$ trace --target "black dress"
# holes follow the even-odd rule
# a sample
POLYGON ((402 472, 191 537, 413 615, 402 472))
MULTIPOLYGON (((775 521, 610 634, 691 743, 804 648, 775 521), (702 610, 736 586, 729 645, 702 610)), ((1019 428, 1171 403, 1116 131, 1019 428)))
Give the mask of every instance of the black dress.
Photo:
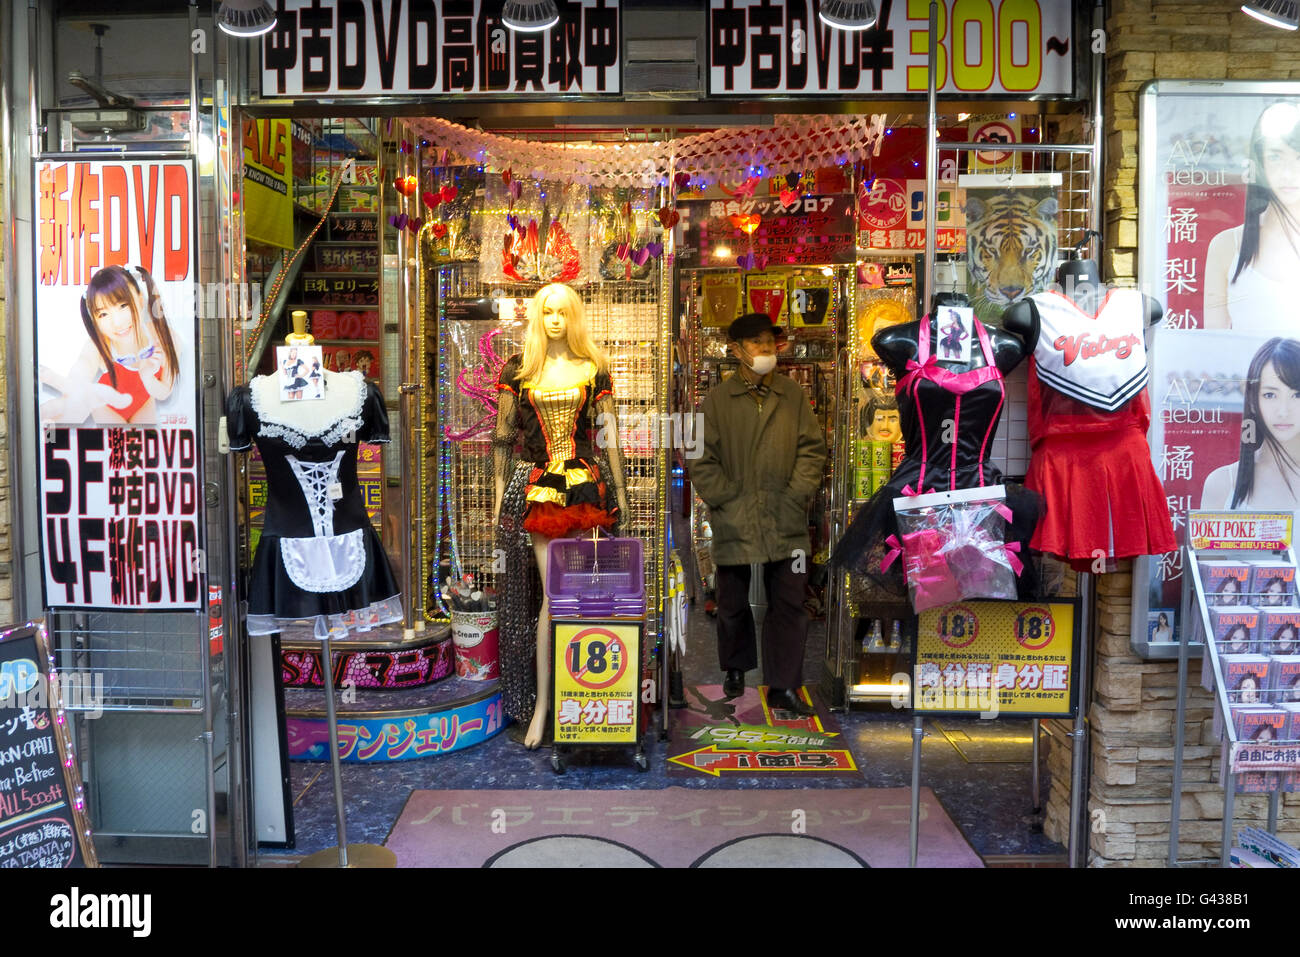
MULTIPOLYGON (((381 392, 356 372, 330 374, 325 385, 333 404, 309 430, 279 413, 278 385, 272 376, 261 377, 232 391, 226 403, 227 425, 231 451, 244 451, 256 443, 267 471, 268 487, 264 526, 250 574, 248 628, 250 634, 278 633, 287 623, 323 619, 330 629, 362 631, 403 618, 399 587, 365 509, 357 474, 358 442, 388 443, 389 426, 381 392)), ((315 403, 305 402, 303 412, 315 403)))

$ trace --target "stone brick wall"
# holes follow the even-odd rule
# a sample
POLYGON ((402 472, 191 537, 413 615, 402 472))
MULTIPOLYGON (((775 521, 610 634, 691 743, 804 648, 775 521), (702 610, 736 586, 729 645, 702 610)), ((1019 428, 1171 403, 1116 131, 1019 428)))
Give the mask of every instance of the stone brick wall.
MULTIPOLYGON (((1138 232, 1138 89, 1150 79, 1237 79, 1282 80, 1300 77, 1300 47, 1292 33, 1261 25, 1240 12, 1240 2, 1153 2, 1149 0, 1111 0, 1107 29, 1105 92, 1106 154, 1103 196, 1105 215, 1105 278, 1121 284, 1136 283, 1138 232)), ((1177 677, 1176 663, 1142 661, 1129 650, 1132 573, 1127 562, 1118 573, 1098 579, 1098 636, 1089 715, 1091 730, 1091 777, 1088 796, 1091 866, 1164 866, 1168 858, 1177 677)), ((1224 797, 1219 777, 1219 746, 1212 734, 1212 698, 1199 688, 1199 662, 1191 663, 1179 848, 1180 861, 1219 858, 1224 797)), ((1069 751, 1056 743, 1067 740, 1068 722, 1054 722, 1049 764, 1053 782, 1044 831, 1064 843, 1068 819, 1069 751)), ((1285 795, 1278 834, 1293 844, 1300 842, 1300 796, 1285 795)), ((1266 820, 1266 801, 1260 796, 1237 796, 1234 816, 1238 827, 1266 820)))

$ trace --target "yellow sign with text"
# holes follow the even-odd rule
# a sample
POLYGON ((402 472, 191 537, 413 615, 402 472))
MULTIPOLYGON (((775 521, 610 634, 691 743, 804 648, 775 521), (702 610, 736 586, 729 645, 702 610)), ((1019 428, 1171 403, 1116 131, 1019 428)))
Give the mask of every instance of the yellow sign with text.
POLYGON ((1075 607, 1069 602, 1022 603, 968 601, 926 611, 919 615, 916 666, 913 687, 914 709, 919 712, 977 713, 991 717, 1001 713, 1042 716, 1070 716, 1075 662, 1075 607))
POLYGON ((243 125, 245 234, 250 239, 287 249, 295 248, 293 212, 291 124, 289 120, 273 119, 246 119, 243 125))
POLYGON ((635 744, 638 737, 637 714, 640 668, 640 647, 643 625, 642 621, 592 620, 553 620, 552 627, 554 658, 554 739, 557 744, 635 744))

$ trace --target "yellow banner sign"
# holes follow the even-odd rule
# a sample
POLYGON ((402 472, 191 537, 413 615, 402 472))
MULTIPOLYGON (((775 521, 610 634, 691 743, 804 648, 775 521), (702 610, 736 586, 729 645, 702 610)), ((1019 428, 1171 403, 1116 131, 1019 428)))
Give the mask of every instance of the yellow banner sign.
POLYGON ((287 119, 246 119, 243 125, 245 234, 249 239, 288 249, 295 248, 293 214, 291 123, 287 119))
POLYGON ((991 717, 1004 713, 1062 717, 1071 714, 1071 691, 1074 678, 1074 606, 1068 602, 1020 603, 968 601, 926 611, 919 616, 916 667, 913 690, 914 708, 922 712, 977 713, 991 717))
POLYGON ((1188 515, 1188 543, 1196 550, 1279 550, 1287 548, 1291 544, 1293 515, 1289 512, 1268 513, 1191 511, 1188 515))
POLYGON ((554 739, 557 744, 634 744, 638 739, 637 718, 642 622, 557 620, 552 623, 554 658, 554 739))

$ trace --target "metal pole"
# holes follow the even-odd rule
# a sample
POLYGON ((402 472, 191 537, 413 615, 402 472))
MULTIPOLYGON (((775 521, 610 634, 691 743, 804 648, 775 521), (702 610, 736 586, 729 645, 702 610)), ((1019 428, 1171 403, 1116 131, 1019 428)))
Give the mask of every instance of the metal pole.
POLYGON ((1040 792, 1041 788, 1039 763, 1040 759, 1040 745, 1041 721, 1037 717, 1031 720, 1032 730, 1032 751, 1031 806, 1035 815, 1041 812, 1040 792))
POLYGON ((1228 867, 1230 860, 1230 851, 1233 841, 1233 821, 1234 817, 1235 777, 1230 771, 1226 761, 1221 773, 1224 792, 1222 831, 1221 842, 1221 866, 1228 867))
POLYGON ((333 663, 330 639, 328 629, 322 639, 322 667, 331 753, 331 764, 335 803, 339 867, 348 868, 347 843, 347 835, 340 766, 337 723, 334 695, 333 663))
POLYGON ((909 867, 917 867, 919 841, 919 802, 921 747, 924 734, 923 717, 916 714, 913 726, 911 799, 910 820, 910 838, 909 867))
MULTIPOLYGON (((1170 837, 1168 866, 1177 867, 1181 808, 1185 731, 1189 641, 1191 630, 1191 608, 1189 579, 1184 575, 1183 598, 1181 603, 1182 621, 1179 645, 1174 761, 1171 789, 1170 837)), ((1185 561, 1192 558, 1190 550, 1184 549, 1185 561)))
POLYGON ((938 7, 936 0, 931 0, 929 7, 928 66, 928 81, 927 102, 928 108, 926 170, 925 215, 926 243, 925 252, 925 283, 923 293, 927 301, 933 296, 936 252, 936 207, 938 151, 937 102, 937 63, 938 7))
MULTIPOLYGON (((1089 200, 1092 228, 1103 236, 1097 240, 1098 260, 1099 264, 1105 242, 1104 237, 1101 172, 1104 159, 1103 112, 1104 54, 1094 51, 1092 59, 1092 90, 1093 122, 1092 165, 1090 180, 1089 200)), ((1092 26, 1094 31, 1104 30, 1105 24, 1104 0, 1095 0, 1092 26)))
MULTIPOLYGON (((1081 846, 1082 826, 1085 797, 1083 793, 1084 772, 1087 755, 1087 714, 1090 700, 1088 682, 1089 661, 1091 652, 1092 609, 1095 599, 1095 579, 1090 575, 1083 575, 1083 599, 1080 604, 1080 637, 1078 681, 1078 705, 1071 736, 1071 778, 1069 823, 1068 866, 1074 868, 1081 867, 1081 846)), ((1082 859, 1086 863, 1086 847, 1082 859)))

